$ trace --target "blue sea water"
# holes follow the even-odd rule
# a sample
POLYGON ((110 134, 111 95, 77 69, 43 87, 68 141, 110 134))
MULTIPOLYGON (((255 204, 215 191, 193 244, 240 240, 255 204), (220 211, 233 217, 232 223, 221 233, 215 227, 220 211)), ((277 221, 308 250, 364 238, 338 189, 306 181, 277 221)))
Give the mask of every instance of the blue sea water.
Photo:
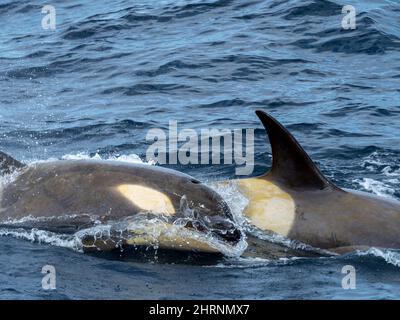
MULTIPOLYGON (((400 199, 400 53, 400 2, 387 0, 351 1, 357 12, 355 30, 343 30, 341 25, 343 1, 311 0, 301 1, 216 0, 202 1, 183 0, 87 1, 50 1, 56 10, 56 30, 44 30, 41 26, 43 1, 0 0, 0 149, 25 162, 64 158, 118 158, 130 161, 137 155, 143 159, 149 144, 146 133, 153 127, 167 129, 170 120, 178 121, 179 127, 199 130, 203 128, 255 129, 255 175, 266 171, 271 163, 269 144, 254 111, 260 109, 270 112, 294 134, 327 176, 340 186, 400 199)), ((400 251, 375 249, 333 258, 307 258, 271 261, 259 259, 227 258, 205 260, 194 258, 166 262, 154 257, 138 261, 86 255, 75 251, 61 239, 44 239, 37 235, 8 235, 3 229, 0 239, 0 299, 183 299, 400 299, 400 251), (57 291, 43 291, 41 268, 48 263, 57 268, 57 291), (354 291, 341 289, 343 265, 353 265, 357 272, 357 287, 354 291)), ((235 178, 235 165, 172 166, 207 182, 235 178)))

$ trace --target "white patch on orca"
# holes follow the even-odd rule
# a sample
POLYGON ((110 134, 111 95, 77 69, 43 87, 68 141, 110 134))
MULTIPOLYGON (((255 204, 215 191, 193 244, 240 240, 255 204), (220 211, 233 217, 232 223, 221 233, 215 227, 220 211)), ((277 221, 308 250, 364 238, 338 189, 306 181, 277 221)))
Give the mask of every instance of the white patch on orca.
POLYGON ((116 187, 117 191, 133 204, 145 212, 150 212, 158 214, 173 215, 176 213, 174 207, 170 198, 165 194, 159 191, 145 186, 132 184, 123 184, 116 187))
POLYGON ((275 232, 284 236, 288 236, 295 220, 296 214, 295 202, 291 195, 283 190, 275 184, 265 179, 259 178, 252 178, 248 179, 235 180, 240 190, 248 199, 249 203, 243 213, 250 219, 252 224, 258 228, 263 230, 267 230, 275 232))

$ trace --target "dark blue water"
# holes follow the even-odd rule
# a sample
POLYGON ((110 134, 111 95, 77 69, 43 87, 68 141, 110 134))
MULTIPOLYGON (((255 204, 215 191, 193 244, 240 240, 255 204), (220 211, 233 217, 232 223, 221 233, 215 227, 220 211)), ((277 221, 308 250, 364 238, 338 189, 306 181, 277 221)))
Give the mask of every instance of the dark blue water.
MULTIPOLYGON (((25 162, 67 157, 133 158, 137 155, 144 159, 147 147, 146 134, 153 127, 167 129, 169 120, 176 120, 182 128, 224 128, 235 129, 255 128, 256 174, 263 172, 270 166, 270 148, 254 112, 258 108, 267 111, 283 122, 298 139, 327 176, 340 186, 400 199, 400 140, 400 3, 396 1, 351 1, 357 12, 357 30, 343 30, 341 26, 343 1, 164 1, 52 1, 57 13, 56 31, 41 29, 43 1, 10 1, 0 0, 0 149, 25 162)), ((400 298, 400 252, 374 250, 342 257, 280 261, 220 259, 216 261, 178 260, 174 263, 151 259, 141 261, 84 255, 69 248, 31 242, 4 235, 0 240, 0 298, 71 298, 231 298, 236 299, 331 298, 400 298), (57 268, 57 291, 46 292, 41 287, 41 267, 50 263, 57 268), (357 269, 357 290, 341 289, 341 269, 348 263, 357 269)), ((211 166, 174 166, 202 180, 211 181, 235 177, 235 167, 231 165, 211 166)))

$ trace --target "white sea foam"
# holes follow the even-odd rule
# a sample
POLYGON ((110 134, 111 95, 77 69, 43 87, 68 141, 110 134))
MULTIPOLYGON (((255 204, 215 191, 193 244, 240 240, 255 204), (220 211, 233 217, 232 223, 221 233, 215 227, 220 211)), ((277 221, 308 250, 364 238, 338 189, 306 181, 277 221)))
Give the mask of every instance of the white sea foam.
POLYGON ((246 268, 250 267, 254 268, 267 266, 272 264, 277 261, 273 261, 269 259, 267 259, 256 257, 237 257, 234 259, 229 259, 229 258, 225 261, 217 264, 208 266, 206 267, 213 268, 246 268))
MULTIPOLYGON (((118 161, 136 164, 142 164, 155 165, 155 162, 151 160, 150 161, 146 161, 140 158, 140 156, 134 153, 126 155, 119 155, 103 156, 97 153, 93 154, 90 154, 86 152, 80 152, 73 154, 68 154, 61 156, 61 160, 95 160, 114 161, 118 161)), ((58 158, 53 157, 43 160, 33 160, 27 162, 30 164, 48 162, 59 160, 58 158)))
POLYGON ((397 267, 400 267, 400 252, 388 249, 384 249, 374 248, 374 247, 364 251, 357 251, 357 255, 360 256, 372 256, 384 259, 387 263, 391 264, 397 267))
POLYGON ((380 152, 375 151, 366 157, 361 163, 362 167, 373 174, 375 175, 372 178, 369 174, 365 177, 361 179, 356 179, 352 181, 357 184, 366 191, 383 197, 396 198, 396 193, 400 180, 400 170, 397 159, 398 158, 388 153, 380 152), (379 177, 375 176, 379 173, 379 177))
POLYGON ((35 228, 30 230, 22 229, 16 229, 0 228, 0 237, 11 236, 15 238, 27 240, 32 242, 48 244, 55 246, 68 248, 72 249, 76 251, 82 251, 82 244, 79 238, 74 235, 64 235, 42 230, 36 229, 35 228))
POLYGON ((234 259, 227 257, 224 262, 219 263, 215 265, 208 266, 206 267, 215 268, 258 268, 268 266, 287 265, 291 264, 299 260, 306 259, 308 258, 296 257, 285 258, 273 259, 267 259, 259 257, 237 257, 234 259))
POLYGON ((395 189, 394 189, 383 182, 375 180, 371 178, 363 178, 362 180, 358 179, 354 180, 354 182, 359 184, 362 188, 379 196, 393 198, 394 192, 395 194, 395 189))
POLYGON ((249 201, 240 191, 236 184, 232 182, 222 183, 212 183, 208 184, 221 195, 230 207, 236 222, 246 234, 250 234, 265 241, 278 244, 292 249, 310 251, 323 254, 334 255, 334 253, 324 250, 296 241, 290 239, 276 233, 261 230, 252 225, 248 219, 244 216, 243 212, 249 201))
POLYGON ((248 204, 248 200, 240 191, 235 183, 231 182, 223 183, 211 182, 207 185, 219 193, 229 206, 231 210, 234 219, 236 223, 240 226, 244 227, 249 223, 243 213, 244 210, 248 204))

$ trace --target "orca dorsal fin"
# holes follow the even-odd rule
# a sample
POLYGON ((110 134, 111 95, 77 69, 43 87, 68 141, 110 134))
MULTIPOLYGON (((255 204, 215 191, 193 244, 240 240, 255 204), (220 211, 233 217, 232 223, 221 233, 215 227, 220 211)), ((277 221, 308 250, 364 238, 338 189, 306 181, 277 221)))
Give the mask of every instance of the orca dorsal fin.
POLYGON ((24 167, 26 166, 22 163, 16 160, 10 156, 0 151, 0 173, 1 175, 10 173, 17 169, 19 169, 24 167))
POLYGON ((320 171, 297 141, 286 128, 270 115, 258 109, 256 113, 263 125, 268 135, 272 150, 272 167, 266 176, 274 179, 286 186, 294 188, 313 189, 324 189, 330 187, 335 187, 333 183, 328 180, 320 171))

